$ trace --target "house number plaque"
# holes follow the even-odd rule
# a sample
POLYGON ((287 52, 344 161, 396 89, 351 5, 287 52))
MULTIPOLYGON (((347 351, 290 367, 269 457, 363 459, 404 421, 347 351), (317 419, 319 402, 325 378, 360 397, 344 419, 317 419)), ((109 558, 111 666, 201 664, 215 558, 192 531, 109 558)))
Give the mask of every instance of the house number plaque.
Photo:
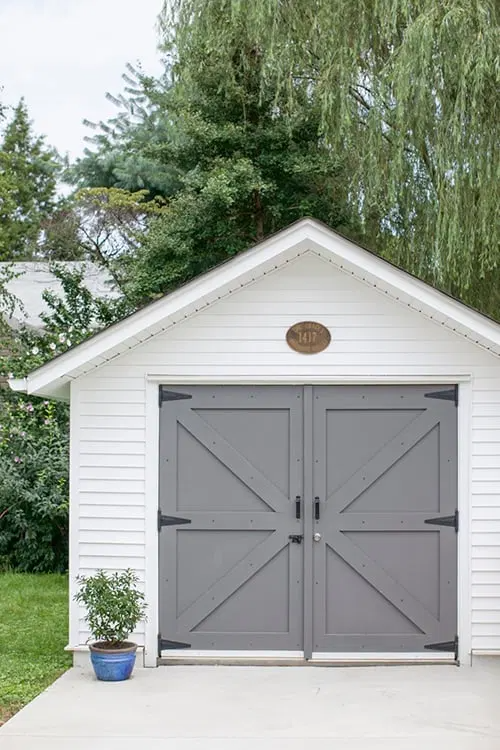
POLYGON ((329 346, 331 339, 330 331, 324 326, 318 322, 304 321, 295 324, 288 329, 286 336, 287 344, 294 350, 300 353, 309 354, 319 353, 329 346))

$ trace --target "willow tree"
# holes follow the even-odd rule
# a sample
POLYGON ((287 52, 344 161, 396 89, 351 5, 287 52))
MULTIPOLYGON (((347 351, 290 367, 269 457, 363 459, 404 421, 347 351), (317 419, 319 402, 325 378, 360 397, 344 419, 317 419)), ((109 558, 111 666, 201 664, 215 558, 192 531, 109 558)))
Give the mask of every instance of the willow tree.
POLYGON ((180 76, 192 58, 188 51, 201 39, 217 53, 218 63, 225 54, 227 77, 234 70, 235 38, 239 30, 258 41, 254 52, 261 58, 262 86, 267 88, 270 82, 292 107, 306 82, 312 103, 320 107, 323 134, 331 149, 349 157, 349 190, 353 210, 359 213, 367 240, 393 261, 500 317, 500 301, 498 297, 500 173, 500 5, 497 0, 274 0, 168 0, 161 18, 165 48, 171 50, 178 60, 180 76))

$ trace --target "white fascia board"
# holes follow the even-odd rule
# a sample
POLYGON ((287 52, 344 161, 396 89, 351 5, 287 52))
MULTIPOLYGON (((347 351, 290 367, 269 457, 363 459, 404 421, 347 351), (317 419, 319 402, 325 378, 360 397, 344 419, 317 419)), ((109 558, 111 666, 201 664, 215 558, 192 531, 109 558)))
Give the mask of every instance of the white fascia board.
POLYGON ((426 307, 464 327, 477 339, 485 338, 493 347, 500 346, 500 325, 466 306, 420 280, 393 266, 377 256, 354 244, 339 235, 329 232, 327 228, 315 223, 310 232, 311 248, 338 265, 343 262, 355 267, 358 275, 360 270, 365 272, 369 277, 368 281, 378 280, 386 288, 390 288, 393 295, 406 295, 426 307))
POLYGON ((19 392, 27 392, 27 388, 28 386, 27 382, 27 378, 21 378, 17 379, 13 378, 9 378, 7 381, 9 386, 12 391, 19 392))
POLYGON ((50 384, 42 391, 35 392, 29 388, 28 378, 21 378, 19 379, 9 379, 7 382, 11 390, 15 392, 37 395, 43 397, 69 402, 70 400, 70 382, 66 380, 50 384))
POLYGON ((64 380, 49 383, 43 390, 34 391, 29 389, 26 393, 45 398, 69 403, 71 394, 70 387, 70 381, 64 380))
POLYGON ((28 393, 42 393, 48 386, 56 381, 69 376, 84 365, 107 354, 103 359, 107 360, 127 349, 126 342, 135 338, 139 340, 146 338, 144 332, 184 311, 188 314, 195 311, 201 300, 203 308, 217 299, 218 294, 229 293, 250 280, 253 272, 258 276, 273 269, 274 262, 277 267, 289 257, 293 257, 308 248, 308 226, 312 223, 306 220, 300 224, 290 228, 229 262, 222 267, 216 268, 176 291, 130 316, 29 374, 27 378, 28 393))

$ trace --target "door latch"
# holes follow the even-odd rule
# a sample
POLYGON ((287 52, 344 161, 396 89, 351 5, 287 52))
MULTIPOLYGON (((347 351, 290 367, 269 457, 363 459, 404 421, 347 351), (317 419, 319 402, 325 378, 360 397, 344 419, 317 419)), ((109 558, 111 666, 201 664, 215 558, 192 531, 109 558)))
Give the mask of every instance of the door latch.
POLYGON ((303 535, 291 534, 293 535, 289 535, 289 540, 293 543, 300 544, 302 543, 303 535))

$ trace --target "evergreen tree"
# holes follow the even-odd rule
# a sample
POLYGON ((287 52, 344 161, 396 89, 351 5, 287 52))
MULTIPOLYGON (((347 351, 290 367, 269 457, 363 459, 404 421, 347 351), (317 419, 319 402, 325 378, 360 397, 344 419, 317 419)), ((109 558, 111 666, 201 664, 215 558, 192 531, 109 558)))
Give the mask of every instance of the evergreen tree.
POLYGON ((53 211, 56 200, 56 185, 59 168, 57 155, 54 150, 46 146, 42 137, 34 135, 25 102, 21 100, 5 128, 0 144, 0 260, 25 260, 33 257, 37 250, 37 242, 40 236, 44 219, 53 211))
POLYGON ((117 108, 117 115, 105 122, 95 123, 84 121, 94 133, 86 138, 89 145, 81 158, 66 172, 66 180, 80 188, 115 188, 132 192, 147 191, 150 198, 171 196, 179 187, 178 173, 174 165, 156 157, 156 150, 172 137, 172 124, 165 106, 164 94, 172 84, 170 66, 166 66, 164 73, 157 79, 149 78, 139 67, 135 68, 129 64, 123 78, 125 83, 124 92, 117 97, 107 93, 107 97, 117 108))
MULTIPOLYGON (((180 55, 168 53, 165 75, 157 81, 143 78, 128 100, 121 99, 122 113, 94 139, 95 151, 87 153, 75 170, 80 180, 92 183, 99 174, 99 167, 111 161, 115 164, 112 180, 118 180, 117 163, 123 166, 132 150, 138 157, 135 164, 143 167, 143 184, 150 188, 150 197, 160 194, 165 202, 163 208, 150 218, 139 249, 124 259, 124 287, 129 297, 139 303, 175 287, 304 215, 312 215, 349 232, 350 222, 345 208, 347 201, 342 162, 325 143, 320 130, 321 112, 309 99, 307 83, 301 87, 300 104, 290 111, 285 95, 278 96, 277 88, 261 89, 261 60, 254 40, 241 29, 234 35, 232 64, 229 73, 215 50, 199 41, 180 55), (155 174, 168 175, 172 178, 163 192, 154 178, 155 174), (133 97, 139 97, 143 118, 134 123, 131 114, 140 112, 133 97)), ((130 184, 134 184, 134 171, 125 171, 130 184)))

